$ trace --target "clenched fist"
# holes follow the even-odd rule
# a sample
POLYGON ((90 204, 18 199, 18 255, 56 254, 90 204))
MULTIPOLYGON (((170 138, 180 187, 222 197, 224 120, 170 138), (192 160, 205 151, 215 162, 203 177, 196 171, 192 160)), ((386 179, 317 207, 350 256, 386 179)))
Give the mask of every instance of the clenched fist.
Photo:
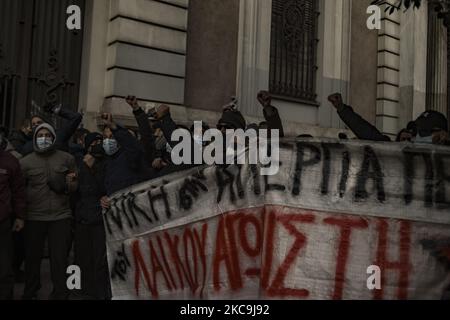
POLYGON ((333 105, 336 109, 340 108, 343 104, 343 99, 341 94, 340 93, 336 93, 329 96, 328 99, 333 105))

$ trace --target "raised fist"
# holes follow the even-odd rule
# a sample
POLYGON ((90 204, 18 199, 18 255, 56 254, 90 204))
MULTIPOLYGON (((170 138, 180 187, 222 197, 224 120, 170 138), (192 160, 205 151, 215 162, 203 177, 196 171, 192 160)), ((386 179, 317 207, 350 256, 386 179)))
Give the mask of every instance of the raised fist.
POLYGON ((138 109, 139 107, 137 98, 134 96, 127 96, 125 100, 126 100, 126 102, 130 105, 133 110, 134 111, 138 109))
POLYGON ((260 91, 257 96, 257 98, 259 102, 263 107, 267 107, 271 105, 272 98, 269 92, 265 91, 260 91))
POLYGON ((336 93, 331 95, 328 97, 328 100, 332 103, 335 108, 338 108, 342 106, 343 104, 343 99, 341 94, 340 93, 336 93))

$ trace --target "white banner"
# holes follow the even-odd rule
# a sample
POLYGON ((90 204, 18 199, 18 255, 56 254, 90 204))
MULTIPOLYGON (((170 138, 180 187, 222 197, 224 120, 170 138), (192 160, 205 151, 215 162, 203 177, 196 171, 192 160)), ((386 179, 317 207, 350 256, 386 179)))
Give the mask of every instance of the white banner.
POLYGON ((175 174, 139 185, 119 193, 114 197, 112 209, 104 214, 113 295, 115 299, 440 299, 450 284, 450 152, 448 148, 428 147, 415 147, 411 145, 311 140, 284 144, 280 150, 281 167, 278 175, 263 177, 256 166, 206 167, 175 174))

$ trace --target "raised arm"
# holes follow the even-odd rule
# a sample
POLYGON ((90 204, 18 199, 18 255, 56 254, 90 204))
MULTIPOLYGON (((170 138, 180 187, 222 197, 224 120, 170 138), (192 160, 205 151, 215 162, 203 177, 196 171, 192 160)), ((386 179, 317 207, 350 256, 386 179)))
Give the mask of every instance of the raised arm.
POLYGON ((358 114, 349 106, 344 104, 341 95, 337 93, 329 96, 329 100, 333 105, 336 109, 339 115, 342 120, 352 131, 358 138, 362 140, 377 141, 385 141, 387 142, 392 140, 388 136, 384 135, 373 125, 363 118, 358 114))
POLYGON ((138 126, 144 148, 144 153, 147 163, 152 163, 156 156, 156 151, 154 135, 149 123, 147 115, 143 110, 138 104, 136 97, 132 96, 128 96, 126 100, 132 109, 138 126))
POLYGON ((257 97, 258 101, 263 107, 263 113, 269 130, 279 130, 279 137, 282 138, 284 137, 284 130, 282 122, 277 109, 271 104, 272 98, 269 93, 270 92, 264 91, 260 91, 257 97))

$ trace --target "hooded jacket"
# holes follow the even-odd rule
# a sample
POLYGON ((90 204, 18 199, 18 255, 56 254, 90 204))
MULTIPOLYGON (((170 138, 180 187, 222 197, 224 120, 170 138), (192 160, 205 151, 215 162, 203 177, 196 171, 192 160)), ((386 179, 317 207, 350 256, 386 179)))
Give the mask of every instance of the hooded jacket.
POLYGON ((56 221, 72 217, 71 213, 68 193, 73 191, 74 186, 68 186, 66 182, 66 175, 70 172, 76 173, 77 170, 74 157, 67 153, 55 149, 55 143, 50 147, 44 150, 39 150, 36 145, 37 134, 40 130, 45 128, 51 132, 55 142, 56 134, 53 128, 48 124, 42 124, 34 131, 33 140, 34 152, 23 158, 20 162, 25 179, 26 185, 26 207, 26 219, 33 221, 56 221))
POLYGON ((106 195, 105 182, 105 169, 106 159, 96 159, 94 166, 90 169, 83 161, 79 166, 78 191, 76 195, 75 216, 75 220, 79 223, 87 225, 96 225, 101 224, 103 220, 101 202, 101 198, 106 195))
MULTIPOLYGON (((60 111, 58 112, 58 116, 66 121, 64 125, 59 129, 55 131, 56 139, 55 144, 55 148, 65 152, 69 152, 69 147, 68 143, 70 139, 73 135, 79 126, 82 121, 83 117, 80 113, 73 112, 68 109, 64 108, 60 108, 60 111)), ((33 140, 25 143, 19 152, 24 156, 26 156, 34 151, 33 140)), ((32 134, 34 135, 36 131, 32 134)))

